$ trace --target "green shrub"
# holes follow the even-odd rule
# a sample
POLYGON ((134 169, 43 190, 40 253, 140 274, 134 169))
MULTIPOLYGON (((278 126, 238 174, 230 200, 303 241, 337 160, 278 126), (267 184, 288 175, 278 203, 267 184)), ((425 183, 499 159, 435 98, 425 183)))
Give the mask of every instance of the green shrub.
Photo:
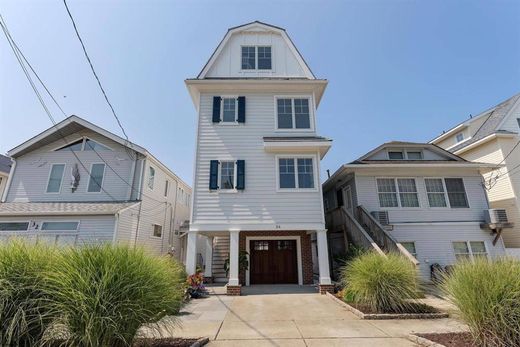
POLYGON ((166 316, 177 314, 182 304, 186 275, 183 266, 169 257, 154 257, 146 254, 143 250, 120 246, 104 245, 67 249, 54 264, 53 271, 48 273, 49 293, 53 299, 53 308, 61 314, 56 325, 65 327, 66 332, 63 336, 63 341, 66 345, 91 347, 98 346, 129 346, 136 337, 139 328, 145 325, 151 329, 161 329, 157 322, 166 316))
POLYGON ((27 244, 19 240, 14 240, 0 245, 0 346, 33 346, 39 344, 44 332, 53 320, 49 299, 45 293, 46 284, 45 273, 55 258, 54 250, 41 244, 33 245, 27 244))
POLYGON ((487 346, 520 346, 520 262, 510 259, 503 259, 491 262, 485 259, 477 259, 474 263, 468 262, 463 262, 456 265, 450 274, 445 277, 442 287, 445 292, 461 312, 461 317, 468 325, 474 338, 478 345, 487 346))
POLYGON ((410 300, 417 297, 419 291, 418 276, 416 269, 407 259, 399 255, 391 253, 385 257, 373 252, 369 252, 361 255, 348 263, 342 270, 342 280, 345 287, 345 292, 344 300, 365 307, 374 312, 389 313, 412 312, 416 310, 418 306, 410 302, 410 300))

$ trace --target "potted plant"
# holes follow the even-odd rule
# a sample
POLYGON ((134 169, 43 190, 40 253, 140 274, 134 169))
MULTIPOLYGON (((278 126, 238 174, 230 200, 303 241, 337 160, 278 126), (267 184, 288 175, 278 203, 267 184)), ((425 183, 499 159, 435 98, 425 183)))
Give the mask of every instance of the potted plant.
POLYGON ((205 292, 205 288, 203 284, 204 278, 202 272, 196 272, 198 273, 188 276, 187 281, 188 288, 187 289, 187 294, 192 298, 196 299, 201 297, 204 296, 205 292))

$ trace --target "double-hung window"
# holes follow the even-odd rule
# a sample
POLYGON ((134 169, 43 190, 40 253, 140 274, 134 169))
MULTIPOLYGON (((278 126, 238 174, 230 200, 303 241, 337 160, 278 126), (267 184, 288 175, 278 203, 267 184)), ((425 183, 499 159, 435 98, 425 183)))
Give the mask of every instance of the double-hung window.
POLYGON ((466 194, 464 183, 462 178, 444 178, 449 201, 451 208, 468 208, 469 206, 466 194))
POLYGON ((279 189, 315 189, 314 161, 313 158, 279 158, 278 161, 279 189))
POLYGON ((220 172, 220 183, 219 185, 220 189, 227 190, 231 190, 235 188, 235 162, 233 161, 221 161, 220 164, 221 165, 220 172))
POLYGON ((462 241, 458 242, 453 242, 453 247, 456 260, 473 260, 480 257, 487 258, 487 252, 485 244, 483 241, 462 241))
POLYGON ((46 191, 48 193, 59 193, 61 189, 61 185, 62 183, 65 166, 65 164, 53 164, 50 171, 49 178, 46 191))
POLYGON ((277 98, 277 129, 311 129, 310 106, 309 98, 277 98))
POLYGON ((241 70, 272 70, 272 48, 269 46, 241 46, 241 70))
POLYGON ((229 122, 233 123, 237 121, 238 108, 237 99, 235 98, 231 98, 223 97, 222 100, 222 122, 229 122))
POLYGON ((430 208, 431 207, 447 207, 447 201, 444 186, 443 179, 439 178, 425 178, 425 184, 430 208))
POLYGON ((415 179, 411 178, 377 178, 377 184, 380 206, 384 208, 393 207, 420 207, 419 202, 417 188, 415 179))
POLYGON ((100 163, 102 164, 92 164, 90 172, 89 182, 88 185, 87 192, 101 192, 102 188, 105 168, 105 163, 100 163))

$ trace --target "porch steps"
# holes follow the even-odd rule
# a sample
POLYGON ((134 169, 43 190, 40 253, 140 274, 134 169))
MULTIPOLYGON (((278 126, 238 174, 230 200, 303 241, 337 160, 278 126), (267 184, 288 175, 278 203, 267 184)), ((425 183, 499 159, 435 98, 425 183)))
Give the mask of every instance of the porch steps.
POLYGON ((221 237, 215 237, 213 242, 213 255, 212 264, 213 282, 218 283, 228 283, 228 278, 224 269, 224 265, 225 261, 229 256, 229 236, 223 236, 221 237))

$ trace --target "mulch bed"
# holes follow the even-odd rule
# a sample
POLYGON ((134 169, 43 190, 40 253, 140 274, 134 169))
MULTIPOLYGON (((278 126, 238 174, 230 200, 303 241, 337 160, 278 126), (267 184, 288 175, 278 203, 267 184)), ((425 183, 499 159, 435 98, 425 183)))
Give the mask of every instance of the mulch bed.
POLYGON ((133 347, 189 347, 193 345, 198 339, 194 339, 172 338, 157 338, 153 339, 140 339, 134 343, 133 347))
POLYGON ((389 311, 385 312, 375 311, 370 308, 370 307, 349 302, 348 304, 353 307, 365 314, 406 314, 429 313, 439 313, 440 311, 433 307, 425 304, 419 303, 414 303, 410 304, 408 311, 400 312, 389 311))
POLYGON ((453 332, 451 333, 433 333, 415 334, 415 335, 429 340, 438 343, 447 347, 478 347, 473 341, 472 337, 471 337, 470 333, 466 332, 453 332))

